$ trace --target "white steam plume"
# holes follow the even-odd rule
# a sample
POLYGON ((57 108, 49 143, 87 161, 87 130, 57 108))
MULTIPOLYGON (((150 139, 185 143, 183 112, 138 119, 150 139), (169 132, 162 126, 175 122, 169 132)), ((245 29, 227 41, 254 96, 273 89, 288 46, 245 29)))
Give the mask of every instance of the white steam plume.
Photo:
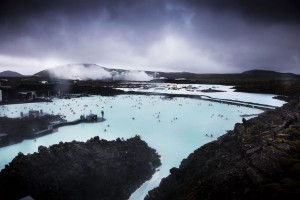
POLYGON ((149 81, 153 79, 153 77, 149 76, 146 72, 142 71, 128 71, 124 72, 112 71, 110 72, 103 68, 95 64, 73 64, 75 65, 70 65, 62 66, 50 69, 49 70, 51 76, 54 77, 64 79, 69 79, 90 80, 100 80, 111 79, 115 80, 136 81, 149 81))
POLYGON ((89 79, 94 80, 111 79, 112 77, 110 73, 101 67, 97 65, 90 65, 86 66, 82 64, 78 64, 74 65, 70 65, 62 66, 48 70, 53 77, 65 79, 74 79, 85 80, 89 79))
POLYGON ((153 78, 143 71, 129 71, 127 72, 123 72, 119 74, 114 76, 114 79, 117 80, 134 81, 149 81, 153 79, 153 78))

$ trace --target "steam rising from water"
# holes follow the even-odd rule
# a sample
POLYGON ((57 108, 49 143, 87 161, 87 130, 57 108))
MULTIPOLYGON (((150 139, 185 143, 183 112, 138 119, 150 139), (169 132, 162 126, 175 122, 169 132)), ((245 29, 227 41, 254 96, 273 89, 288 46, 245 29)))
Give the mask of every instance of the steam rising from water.
POLYGON ((73 64, 75 65, 70 65, 62 66, 51 69, 48 70, 51 76, 56 78, 67 79, 91 80, 116 80, 137 81, 149 81, 153 78, 143 71, 124 71, 126 72, 111 71, 111 72, 102 67, 99 66, 95 64, 73 64))
POLYGON ((123 72, 119 74, 114 76, 114 79, 117 80, 135 81, 148 81, 152 80, 152 77, 147 74, 143 71, 129 71, 127 72, 123 72))
POLYGON ((96 65, 90 65, 87 67, 81 64, 77 64, 73 65, 70 65, 62 66, 55 68, 49 70, 49 71, 51 75, 52 76, 56 78, 69 79, 78 79, 83 80, 90 79, 94 80, 101 79, 109 79, 111 78, 111 74, 109 72, 102 68, 96 65))

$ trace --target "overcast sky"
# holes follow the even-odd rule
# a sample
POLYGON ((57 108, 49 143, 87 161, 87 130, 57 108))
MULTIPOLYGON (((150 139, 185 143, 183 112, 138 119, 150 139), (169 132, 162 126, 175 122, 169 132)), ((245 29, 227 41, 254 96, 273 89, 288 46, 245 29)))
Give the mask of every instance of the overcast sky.
POLYGON ((298 0, 138 0, 16 0, 1 0, 0 13, 0 71, 13 70, 25 74, 35 73, 46 68, 75 63, 95 63, 105 67, 129 69, 168 71, 186 71, 200 73, 237 73, 252 69, 261 69, 300 73, 300 4, 298 0))

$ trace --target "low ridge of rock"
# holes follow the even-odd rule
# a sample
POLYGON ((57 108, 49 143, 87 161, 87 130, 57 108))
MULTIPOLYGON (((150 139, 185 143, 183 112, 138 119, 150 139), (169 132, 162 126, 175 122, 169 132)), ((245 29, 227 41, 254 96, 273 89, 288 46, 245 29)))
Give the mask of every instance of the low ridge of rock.
POLYGON ((222 136, 216 141, 211 142, 196 150, 183 160, 179 168, 174 168, 170 170, 170 175, 161 181, 159 187, 151 190, 145 200, 174 200, 191 199, 189 200, 204 199, 212 200, 219 199, 229 199, 234 200, 243 199, 247 200, 254 199, 290 199, 300 196, 300 99, 290 102, 282 107, 274 110, 267 111, 252 119, 236 124, 234 130, 222 136))
POLYGON ((0 174, 0 189, 1 199, 19 199, 29 195, 35 199, 89 199, 118 200, 127 199, 142 183, 151 178, 157 167, 161 165, 159 157, 155 150, 151 148, 137 136, 127 140, 118 139, 114 141, 99 140, 99 136, 89 140, 85 143, 75 141, 53 145, 48 148, 40 146, 37 153, 26 155, 19 153, 10 164, 3 169, 0 174))

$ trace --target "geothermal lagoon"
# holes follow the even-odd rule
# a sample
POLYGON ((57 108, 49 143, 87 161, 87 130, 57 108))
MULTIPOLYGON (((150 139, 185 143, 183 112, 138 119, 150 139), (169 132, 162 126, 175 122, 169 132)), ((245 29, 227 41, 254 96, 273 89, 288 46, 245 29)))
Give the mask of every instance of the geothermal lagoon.
MULTIPOLYGON (((216 139, 227 131, 233 129, 235 123, 242 121, 243 115, 254 115, 263 112, 257 109, 202 100, 181 97, 171 98, 165 98, 164 96, 140 95, 120 95, 113 97, 94 96, 69 99, 54 99, 53 102, 43 103, 20 104, 0 106, 0 115, 10 117, 20 117, 20 112, 26 113, 30 110, 43 110, 43 112, 51 114, 61 114, 69 121, 75 120, 79 118, 81 114, 87 115, 91 113, 101 116, 101 111, 103 109, 105 121, 101 123, 81 124, 72 126, 60 127, 58 131, 46 136, 40 137, 35 140, 26 140, 21 143, 1 148, 0 149, 0 169, 10 162, 20 151, 25 154, 36 152, 39 145, 48 146, 62 142, 69 142, 74 140, 81 141, 85 141, 93 137, 98 136, 103 139, 112 140, 119 138, 128 138, 138 135, 144 140, 161 155, 162 166, 157 171, 150 180, 145 183, 132 195, 130 199, 143 199, 149 190, 159 185, 160 180, 168 175, 170 168, 179 166, 180 162, 196 149, 205 144, 216 139)), ((246 100, 249 102, 257 102, 270 105, 281 106, 284 102, 278 100, 272 99, 273 95, 252 94, 242 93, 235 93, 228 88, 225 92, 206 94, 207 95, 223 96, 235 98, 238 96, 240 100, 246 100)))

